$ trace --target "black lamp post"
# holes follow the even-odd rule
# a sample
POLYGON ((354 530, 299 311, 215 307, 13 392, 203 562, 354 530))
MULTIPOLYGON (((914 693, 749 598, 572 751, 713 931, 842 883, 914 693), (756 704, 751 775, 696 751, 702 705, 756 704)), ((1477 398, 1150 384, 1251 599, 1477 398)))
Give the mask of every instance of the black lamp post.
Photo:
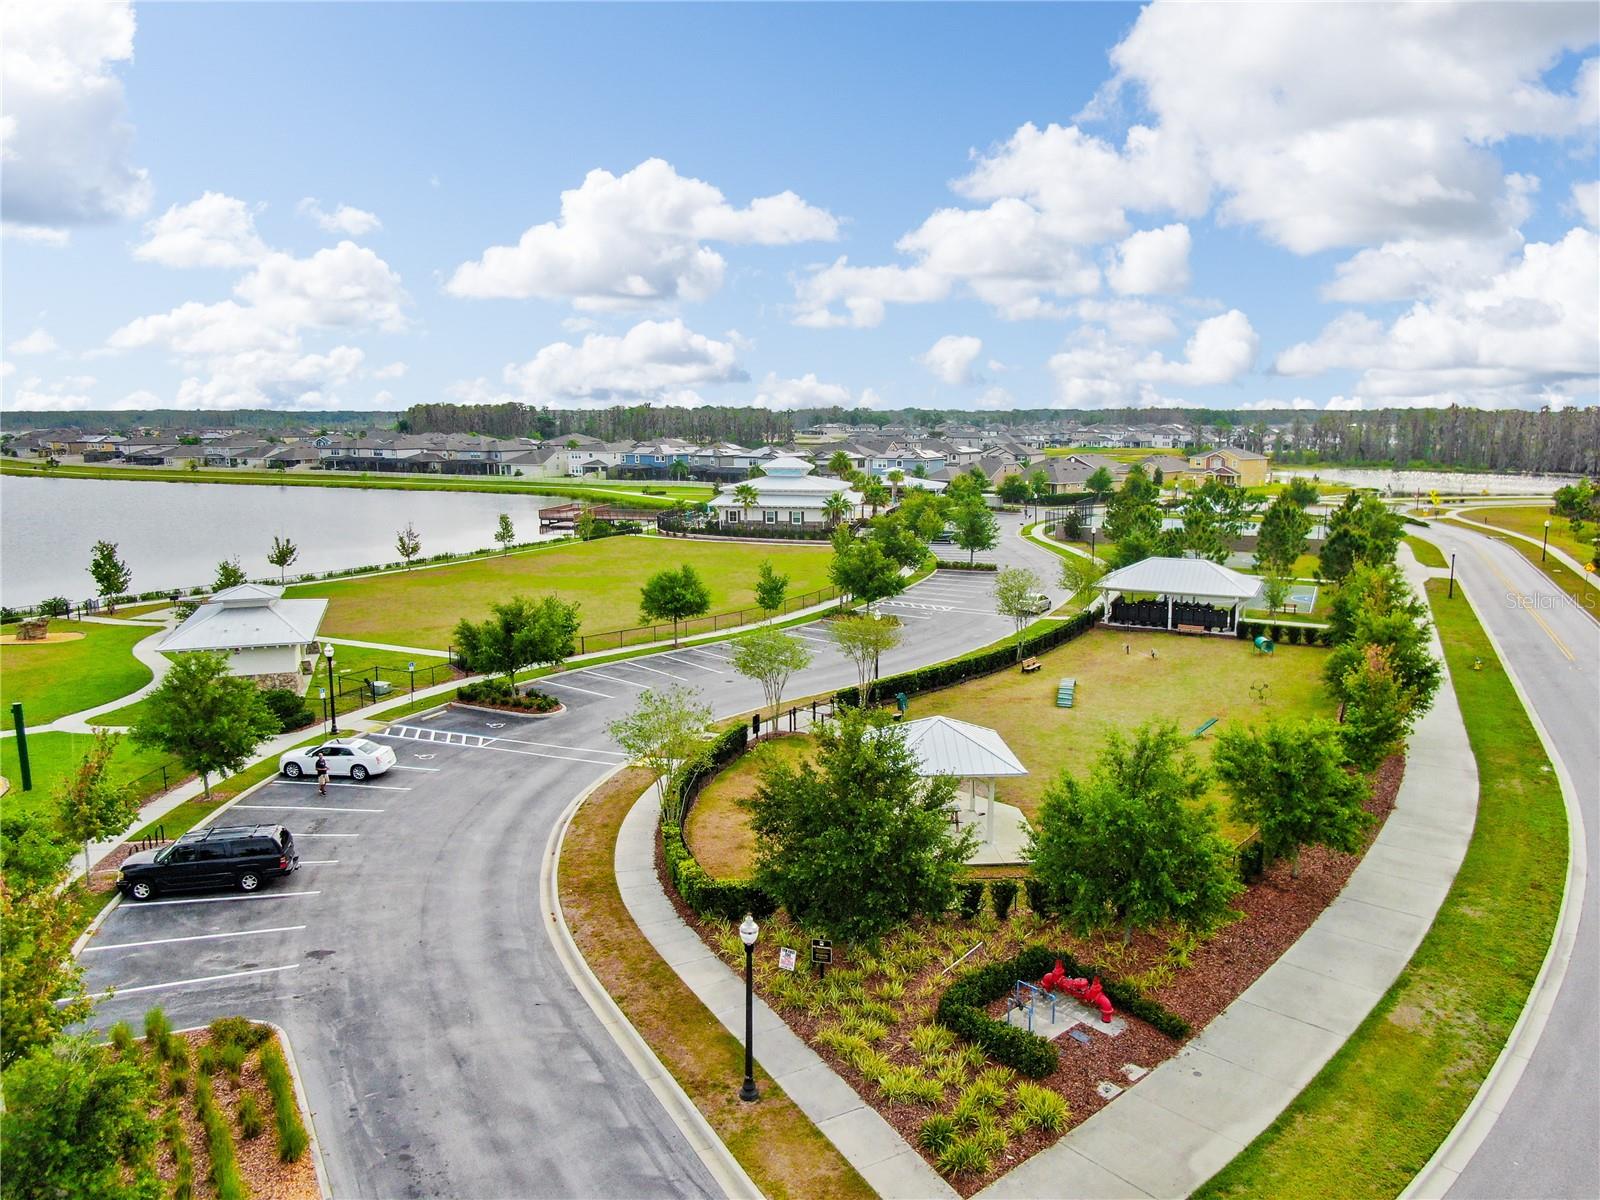
POLYGON ((415 675, 416 665, 414 661, 408 661, 408 670, 410 674, 410 694, 414 699, 415 687, 415 675))
POLYGON ((742 1101, 755 1102, 759 1096, 753 1076, 753 950, 759 936, 759 926, 748 912, 739 926, 739 935, 745 947, 746 957, 746 993, 745 1074, 743 1084, 739 1094, 742 1101))
MULTIPOLYGON (((1089 537, 1091 553, 1091 560, 1095 560, 1095 530, 1091 524, 1089 531, 1089 537)), ((1092 522, 1092 514, 1091 519, 1092 522)))
POLYGON ((332 736, 337 736, 337 691, 334 684, 334 667, 335 649, 331 643, 324 643, 324 656, 327 668, 330 711, 330 730, 332 736))
POLYGON ((1453 599, 1454 572, 1456 556, 1453 552, 1450 559, 1450 569, 1448 593, 1447 598, 1453 599))
POLYGON ((1543 542, 1541 548, 1541 562, 1545 562, 1548 543, 1548 537, 1551 526, 1551 521, 1547 518, 1543 523, 1543 542))

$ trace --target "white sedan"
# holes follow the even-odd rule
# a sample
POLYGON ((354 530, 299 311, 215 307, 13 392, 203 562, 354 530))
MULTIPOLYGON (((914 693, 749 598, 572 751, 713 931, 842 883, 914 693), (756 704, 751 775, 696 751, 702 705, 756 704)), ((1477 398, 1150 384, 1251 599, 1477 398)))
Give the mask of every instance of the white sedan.
POLYGON ((316 775, 315 763, 319 755, 326 759, 330 776, 346 776, 359 782, 373 776, 384 774, 396 764, 396 755, 391 748, 363 738, 333 739, 316 747, 288 751, 279 758, 279 771, 290 779, 316 775))

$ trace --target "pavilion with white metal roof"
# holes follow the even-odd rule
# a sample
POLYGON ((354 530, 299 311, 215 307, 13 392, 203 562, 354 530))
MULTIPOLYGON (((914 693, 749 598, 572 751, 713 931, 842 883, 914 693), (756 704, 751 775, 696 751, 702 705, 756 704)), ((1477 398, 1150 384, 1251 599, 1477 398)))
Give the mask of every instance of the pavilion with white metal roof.
POLYGON ((952 776, 968 785, 967 811, 976 814, 977 788, 980 781, 986 784, 987 797, 984 844, 987 848, 995 845, 995 812, 998 807, 995 796, 996 778, 1021 776, 1029 773, 997 731, 945 716, 934 716, 908 722, 901 726, 906 746, 918 760, 921 776, 952 776))
POLYGON ((1174 630, 1196 627, 1211 631, 1229 633, 1236 627, 1242 607, 1260 594, 1261 580, 1204 559, 1191 558, 1151 557, 1104 575, 1094 585, 1104 598, 1107 624, 1174 630), (1127 596, 1149 596, 1158 598, 1150 601, 1121 601, 1127 596))

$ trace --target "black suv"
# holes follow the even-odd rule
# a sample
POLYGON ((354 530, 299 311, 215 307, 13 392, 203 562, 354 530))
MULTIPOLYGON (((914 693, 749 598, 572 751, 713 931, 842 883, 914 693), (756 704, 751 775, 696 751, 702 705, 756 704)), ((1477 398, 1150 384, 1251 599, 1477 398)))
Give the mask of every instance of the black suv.
POLYGON ((159 892, 234 886, 245 892, 255 892, 267 878, 286 875, 298 869, 299 860, 291 833, 280 824, 209 828, 188 832, 172 844, 157 850, 136 852, 123 861, 118 880, 119 890, 136 900, 148 900, 159 892))

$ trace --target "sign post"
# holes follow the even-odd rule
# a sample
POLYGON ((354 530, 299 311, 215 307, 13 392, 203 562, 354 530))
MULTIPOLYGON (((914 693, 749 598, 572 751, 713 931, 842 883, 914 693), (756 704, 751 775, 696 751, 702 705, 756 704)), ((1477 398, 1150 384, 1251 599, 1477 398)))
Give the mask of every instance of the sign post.
POLYGON ((789 947, 781 947, 779 955, 779 969, 791 972, 795 971, 797 962, 797 951, 789 947))
POLYGON ((21 789, 25 793, 32 790, 31 769, 27 745, 25 724, 22 701, 11 704, 15 733, 21 789))
POLYGON ((811 962, 816 968, 819 979, 825 976, 827 966, 832 963, 832 951, 831 940, 822 938, 814 939, 811 944, 811 962))

